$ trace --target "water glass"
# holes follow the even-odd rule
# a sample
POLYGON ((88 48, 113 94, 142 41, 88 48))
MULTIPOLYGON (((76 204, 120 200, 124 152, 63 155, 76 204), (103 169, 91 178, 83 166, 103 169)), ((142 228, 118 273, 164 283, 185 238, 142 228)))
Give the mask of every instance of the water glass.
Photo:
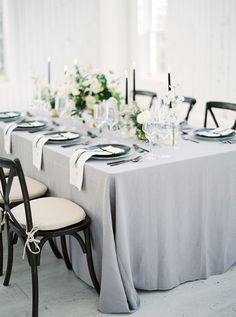
POLYGON ((142 129, 145 134, 145 135, 149 142, 149 153, 147 153, 146 157, 151 160, 156 158, 156 156, 153 151, 153 143, 155 142, 156 136, 156 123, 154 122, 147 122, 142 125, 142 129))
POLYGON ((99 132, 100 136, 99 139, 99 143, 103 143, 102 136, 103 132, 103 128, 106 123, 106 107, 105 102, 102 102, 102 103, 94 105, 94 123, 99 132))

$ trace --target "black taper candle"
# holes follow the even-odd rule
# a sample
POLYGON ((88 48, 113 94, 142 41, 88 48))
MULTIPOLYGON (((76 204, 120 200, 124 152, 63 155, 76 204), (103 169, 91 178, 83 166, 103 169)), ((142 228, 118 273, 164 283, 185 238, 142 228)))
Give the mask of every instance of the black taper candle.
POLYGON ((171 91, 171 77, 169 71, 168 74, 168 91, 171 91))
POLYGON ((135 67, 135 63, 133 63, 133 101, 137 100, 136 99, 136 74, 135 67))
POLYGON ((128 75, 126 71, 125 74, 125 104, 128 104, 128 75))
MULTIPOLYGON (((168 91, 171 91, 171 78, 170 71, 170 67, 168 67, 168 91)), ((170 100, 169 108, 172 108, 172 103, 170 100)))

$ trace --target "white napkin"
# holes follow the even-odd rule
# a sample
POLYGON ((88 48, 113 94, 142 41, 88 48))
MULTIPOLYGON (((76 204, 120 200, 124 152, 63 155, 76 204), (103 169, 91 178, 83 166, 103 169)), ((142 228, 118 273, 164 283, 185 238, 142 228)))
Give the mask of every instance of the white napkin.
POLYGON ((105 146, 107 147, 102 147, 102 149, 89 150, 83 149, 79 149, 73 153, 70 159, 69 165, 70 175, 70 184, 71 184, 78 188, 79 192, 82 188, 84 167, 85 162, 94 155, 102 155, 106 156, 111 154, 112 153, 116 154, 119 153, 123 153, 124 151, 125 150, 116 147, 110 146, 105 146))
POLYGON ((48 137, 41 135, 37 135, 33 140, 32 145, 33 161, 33 165, 39 170, 41 169, 42 159, 42 152, 44 144, 48 141, 49 137, 48 135, 48 137))
POLYGON ((50 136, 54 139, 52 140, 66 140, 73 139, 79 135, 72 132, 59 132, 59 133, 52 136, 50 136))
POLYGON ((231 134, 236 131, 230 128, 217 128, 214 130, 212 131, 216 134, 219 134, 221 136, 226 136, 231 134))
POLYGON ((232 133, 236 131, 232 129, 221 128, 217 128, 213 130, 199 131, 198 130, 197 135, 201 136, 212 137, 228 136, 232 134, 232 133))
POLYGON ((11 136, 12 132, 17 126, 17 124, 15 123, 11 123, 7 125, 6 125, 4 129, 4 147, 7 154, 10 154, 11 152, 11 136))

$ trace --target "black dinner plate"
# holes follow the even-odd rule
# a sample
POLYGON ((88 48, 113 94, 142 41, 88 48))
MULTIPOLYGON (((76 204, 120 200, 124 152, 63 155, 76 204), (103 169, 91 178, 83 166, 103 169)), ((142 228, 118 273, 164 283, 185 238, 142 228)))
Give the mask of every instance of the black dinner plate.
POLYGON ((52 132, 44 134, 46 136, 50 136, 49 141, 48 139, 47 143, 56 144, 60 144, 65 142, 67 143, 71 141, 74 141, 80 139, 81 135, 81 134, 76 132, 62 131, 55 131, 53 132, 52 132))
POLYGON ((93 145, 86 147, 86 151, 87 149, 89 151, 98 149, 100 152, 100 150, 110 146, 114 147, 118 149, 123 150, 122 152, 118 153, 110 153, 105 150, 104 149, 104 153, 94 155, 92 158, 104 159, 105 158, 111 158, 118 157, 126 155, 130 152, 131 148, 131 147, 121 144, 99 144, 97 145, 93 145))
POLYGON ((223 135, 219 133, 213 133, 211 132, 215 130, 214 128, 202 128, 194 131, 194 136, 199 139, 209 141, 220 141, 232 138, 235 134, 235 131, 229 132, 228 134, 224 135, 223 135), (202 135, 202 133, 206 133, 207 134, 206 135, 202 135), (207 135, 208 134, 209 132, 209 135, 207 135))
POLYGON ((13 121, 20 117, 21 113, 17 111, 6 111, 4 112, 0 112, 0 121, 13 121))
POLYGON ((19 131, 35 129, 39 129, 43 128, 48 124, 44 121, 38 120, 25 120, 21 122, 20 121, 17 125, 17 128, 15 128, 19 131))

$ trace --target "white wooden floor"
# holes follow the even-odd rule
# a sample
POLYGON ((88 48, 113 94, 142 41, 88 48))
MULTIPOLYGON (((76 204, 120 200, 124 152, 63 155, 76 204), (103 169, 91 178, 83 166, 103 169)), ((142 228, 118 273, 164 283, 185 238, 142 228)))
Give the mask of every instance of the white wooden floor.
MULTIPOLYGON (((170 291, 161 292, 157 291, 153 292, 139 292, 141 299, 141 308, 131 316, 138 317, 142 316, 149 317, 236 317, 236 267, 234 267, 222 275, 214 276, 206 280, 186 283, 170 291)), ((40 288, 40 298, 39 317, 80 317, 115 316, 102 314, 97 311, 98 297, 95 291, 75 277, 72 271, 68 271, 65 267, 63 261, 55 258, 52 254, 50 250, 45 248, 42 255, 42 261, 39 272, 40 288)), ((15 254, 15 258, 12 277, 10 286, 6 287, 2 286, 3 277, 0 277, 0 317, 22 317, 31 316, 31 286, 30 273, 27 261, 21 260, 22 248, 19 248, 15 254)), ((127 313, 120 316, 130 316, 127 313)))

